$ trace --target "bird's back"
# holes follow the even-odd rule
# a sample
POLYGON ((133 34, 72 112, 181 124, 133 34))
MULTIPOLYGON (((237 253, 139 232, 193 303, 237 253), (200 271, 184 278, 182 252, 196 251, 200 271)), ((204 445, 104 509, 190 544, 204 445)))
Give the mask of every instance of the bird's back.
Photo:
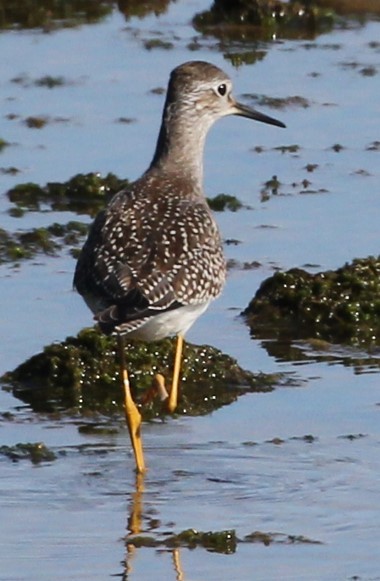
POLYGON ((92 310, 102 329, 106 332, 118 331, 128 333, 138 328, 152 316, 187 305, 204 305, 220 294, 225 280, 225 263, 218 229, 204 198, 199 192, 189 191, 189 184, 174 176, 170 178, 147 173, 130 187, 116 195, 105 210, 99 214, 90 230, 89 235, 78 260, 74 278, 74 285, 92 310))

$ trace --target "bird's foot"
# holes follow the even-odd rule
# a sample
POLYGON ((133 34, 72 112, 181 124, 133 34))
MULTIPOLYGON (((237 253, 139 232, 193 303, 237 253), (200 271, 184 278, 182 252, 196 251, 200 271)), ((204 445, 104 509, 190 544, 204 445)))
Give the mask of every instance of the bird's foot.
POLYGON ((156 374, 153 379, 151 386, 145 393, 141 400, 141 404, 145 405, 151 402, 154 398, 158 397, 161 402, 165 402, 169 398, 169 394, 166 388, 164 376, 160 374, 156 374))
POLYGON ((173 395, 173 387, 169 394, 165 384, 165 379, 163 375, 158 373, 153 378, 151 387, 145 394, 141 402, 143 406, 150 402, 157 396, 162 403, 163 409, 172 414, 177 406, 176 389, 173 395))

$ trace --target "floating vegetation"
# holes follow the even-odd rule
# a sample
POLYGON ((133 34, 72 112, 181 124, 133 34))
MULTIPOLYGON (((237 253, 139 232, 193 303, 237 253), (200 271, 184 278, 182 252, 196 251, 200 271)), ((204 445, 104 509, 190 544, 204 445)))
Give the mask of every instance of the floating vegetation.
POLYGON ((33 86, 49 88, 50 89, 63 86, 69 83, 61 76, 56 76, 46 75, 42 77, 33 80, 27 74, 23 74, 15 77, 11 79, 11 82, 17 84, 21 85, 24 87, 29 87, 33 86))
POLYGON ((0 152, 5 148, 9 146, 10 144, 5 140, 1 138, 0 139, 0 152))
POLYGON ((262 202, 265 202, 273 196, 277 196, 279 194, 279 190, 282 184, 281 183, 278 179, 276 175, 274 175, 271 179, 266 181, 261 189, 260 194, 260 198, 262 202))
POLYGON ((59 28, 77 26, 84 23, 96 22, 110 14, 114 5, 106 0, 73 0, 70 2, 62 2, 55 0, 36 0, 32 2, 28 0, 0 0, 0 28, 19 28, 23 29, 40 28, 47 32, 59 28))
POLYGON ((331 148, 334 152, 339 153, 343 150, 346 148, 344 146, 338 143, 335 143, 331 148))
POLYGON ((338 14, 352 16, 359 16, 367 14, 380 14, 380 3, 376 0, 318 0, 318 5, 323 8, 334 10, 338 14))
MULTIPOLYGON (((82 330, 76 337, 68 337, 65 342, 48 345, 43 352, 32 357, 11 372, 6 373, 0 380, 20 399, 30 404, 35 411, 47 412, 68 410, 83 414, 94 410, 107 415, 122 412, 122 391, 120 386, 118 364, 115 352, 116 338, 103 335, 95 328, 82 330)), ((202 415, 235 401, 239 395, 249 392, 267 392, 284 383, 291 385, 292 380, 280 374, 253 374, 240 368, 234 359, 211 347, 186 344, 182 369, 180 397, 176 413, 186 415, 202 415)), ((169 384, 173 367, 174 345, 171 339, 155 343, 131 342, 126 345, 126 355, 131 383, 138 400, 151 386, 153 375, 158 372, 163 373, 169 384)), ((154 399, 141 408, 145 420, 162 415, 162 404, 154 399)))
POLYGON ((160 538, 150 535, 138 535, 128 536, 125 540, 128 545, 132 545, 136 547, 159 547, 174 548, 185 547, 190 549, 194 549, 198 547, 202 547, 208 551, 224 554, 231 554, 236 552, 237 539, 235 530, 212 531, 204 532, 190 528, 175 534, 174 533, 164 537, 160 538))
POLYGON ((284 154, 287 153, 296 154, 294 153, 299 153, 299 152, 301 148, 299 145, 295 144, 292 145, 281 146, 273 147, 274 151, 279 151, 284 154))
POLYGON ((47 124, 56 123, 68 123, 70 119, 61 117, 52 118, 48 116, 30 116, 24 119, 24 123, 28 128, 35 129, 40 129, 44 128, 47 124))
POLYGON ((66 83, 65 82, 64 78, 60 76, 56 77, 54 77, 50 75, 46 75, 46 76, 40 78, 35 81, 35 85, 39 87, 45 87, 50 89, 62 86, 66 83))
POLYGON ((302 269, 292 269, 286 272, 278 272, 264 281, 243 314, 255 336, 265 336, 275 338, 288 337, 309 339, 310 337, 334 343, 343 343, 368 346, 380 343, 380 257, 370 257, 356 260, 335 271, 328 271, 312 274, 302 269))
POLYGON ((133 17, 136 17, 141 19, 153 13, 157 17, 161 14, 165 13, 169 6, 170 2, 173 2, 175 0, 152 0, 141 2, 141 0, 119 0, 117 4, 119 10, 124 16, 128 20, 133 17))
POLYGON ((232 65, 237 68, 244 64, 248 65, 252 65, 263 60, 266 55, 266 51, 261 49, 253 48, 249 44, 243 48, 239 46, 239 50, 238 50, 232 46, 227 48, 227 52, 223 55, 225 59, 230 61, 232 65))
POLYGON ((219 531, 212 531, 204 532, 191 528, 166 537, 164 536, 159 537, 151 535, 128 535, 125 540, 128 545, 132 545, 136 547, 161 547, 174 548, 185 547, 191 549, 201 547, 209 551, 224 554, 232 554, 236 552, 238 544, 247 543, 258 543, 267 546, 274 544, 322 544, 321 541, 311 539, 303 535, 294 535, 282 533, 276 533, 259 531, 255 531, 240 538, 236 534, 235 529, 230 529, 219 531))
POLYGON ((117 123, 128 124, 134 123, 136 120, 137 119, 122 116, 117 119, 116 120, 117 123))
POLYGON ((42 462, 50 462, 56 460, 56 454, 47 448, 45 444, 39 442, 37 443, 19 443, 13 446, 5 446, 7 445, 0 446, 0 455, 5 456, 15 462, 22 460, 29 460, 34 464, 38 464, 42 462))
POLYGON ((214 0, 210 9, 196 15, 193 20, 194 27, 202 33, 213 34, 219 38, 228 39, 271 39, 275 36, 282 37, 310 38, 322 32, 326 32, 333 27, 335 20, 334 14, 329 7, 323 8, 319 6, 317 2, 311 2, 306 0, 295 2, 288 2, 280 0, 241 0, 234 2, 227 0, 214 0))
POLYGON ((28 128, 37 129, 41 129, 46 125, 49 123, 49 118, 45 116, 30 116, 26 118, 24 122, 28 128))
POLYGON ((228 554, 235 553, 237 541, 235 530, 225 530, 217 532, 203 532, 192 529, 187 529, 178 534, 173 535, 166 539, 166 546, 175 548, 184 546, 193 549, 200 546, 209 551, 214 552, 228 554))
POLYGON ((22 171, 13 166, 9 166, 11 167, 1 168, 0 167, 0 172, 4 175, 16 175, 22 171))
POLYGON ((224 194, 219 194, 212 198, 207 198, 207 202, 210 207, 213 211, 220 211, 229 210, 234 212, 242 208, 243 206, 242 202, 232 195, 224 194))
POLYGON ((165 50, 169 50, 174 48, 174 44, 171 42, 162 40, 162 39, 155 38, 153 39, 147 40, 144 42, 144 46, 146 50, 161 49, 165 50))
POLYGON ((120 179, 110 172, 104 177, 97 173, 90 173, 76 175, 66 182, 51 182, 42 187, 34 183, 19 184, 7 192, 7 196, 10 202, 20 209, 25 210, 40 211, 49 209, 53 211, 68 211, 95 216, 106 204, 113 195, 128 185, 128 180, 120 179))
POLYGON ((28 231, 22 231, 11 234, 0 228, 0 263, 18 262, 21 260, 30 259, 41 253, 52 256, 56 255, 64 247, 69 245, 72 251, 80 246, 88 229, 86 225, 75 221, 71 221, 64 225, 55 223, 48 227, 35 228, 28 231))
POLYGON ((369 151, 380 151, 380 141, 374 141, 366 147, 366 150, 369 151))
POLYGON ((276 533, 257 531, 255 531, 245 536, 242 542, 251 543, 258 543, 263 544, 266 546, 273 544, 322 544, 321 541, 311 539, 302 535, 293 535, 281 533, 276 533))

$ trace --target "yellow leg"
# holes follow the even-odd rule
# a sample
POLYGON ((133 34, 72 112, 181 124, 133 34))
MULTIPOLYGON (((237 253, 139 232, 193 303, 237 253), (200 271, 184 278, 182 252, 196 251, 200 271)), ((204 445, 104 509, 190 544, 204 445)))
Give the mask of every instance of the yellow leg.
POLYGON ((174 366, 173 375, 172 385, 168 401, 167 408, 170 413, 173 413, 177 406, 178 396, 178 390, 180 373, 181 369, 182 357, 183 346, 184 340, 182 335, 178 335, 177 338, 174 366))
POLYGON ((128 373, 125 364, 124 343, 123 336, 118 336, 120 364, 120 373, 124 391, 124 406, 127 425, 135 458, 137 472, 141 473, 145 471, 145 465, 141 435, 141 415, 131 395, 128 373))
POLYGON ((178 335, 176 345, 174 365, 172 385, 169 396, 165 386, 165 377, 161 374, 156 374, 153 380, 152 387, 152 392, 159 395, 160 399, 164 402, 166 399, 165 408, 171 413, 173 413, 177 406, 178 396, 179 380, 181 369, 182 356, 184 340, 182 335, 178 335))

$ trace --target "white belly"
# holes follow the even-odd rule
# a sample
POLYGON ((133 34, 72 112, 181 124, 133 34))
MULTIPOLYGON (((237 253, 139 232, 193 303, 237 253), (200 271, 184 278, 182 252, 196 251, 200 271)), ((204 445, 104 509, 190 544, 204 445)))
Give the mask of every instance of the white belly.
POLYGON ((153 316, 136 330, 126 335, 128 337, 148 341, 154 341, 163 339, 167 337, 180 334, 184 335, 189 329, 195 321, 207 308, 211 300, 205 303, 197 305, 189 305, 185 306, 153 316))

